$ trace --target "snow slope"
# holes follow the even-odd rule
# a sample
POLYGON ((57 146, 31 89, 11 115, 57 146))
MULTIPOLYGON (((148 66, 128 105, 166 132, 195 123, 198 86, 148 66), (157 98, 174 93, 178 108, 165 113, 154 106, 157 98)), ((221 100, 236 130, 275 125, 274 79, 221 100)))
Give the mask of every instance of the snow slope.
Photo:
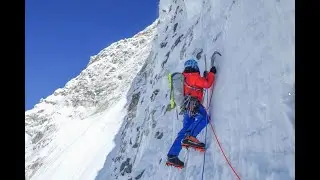
POLYGON ((112 44, 94 56, 92 56, 88 65, 78 76, 68 82, 64 87, 57 90, 51 95, 44 99, 32 109, 25 113, 25 123, 26 149, 25 157, 26 177, 34 179, 77 179, 81 177, 85 179, 91 179, 95 177, 94 170, 102 165, 104 160, 99 158, 109 152, 114 147, 113 139, 121 125, 123 113, 123 107, 126 101, 125 95, 128 90, 133 79, 150 54, 150 50, 151 46, 150 42, 154 38, 157 21, 131 38, 121 40, 112 44), (82 168, 77 166, 82 163, 82 168))
MULTIPOLYGON (((69 138, 72 143, 62 150, 41 151, 48 154, 29 156, 43 158, 41 167, 31 179, 117 179, 122 180, 135 179, 197 179, 210 179, 237 179, 224 158, 209 126, 206 139, 207 149, 203 172, 203 154, 190 150, 182 150, 179 157, 186 162, 186 167, 181 171, 175 168, 165 166, 166 155, 175 137, 182 126, 182 115, 177 118, 176 111, 169 109, 169 92, 167 76, 169 72, 183 71, 183 62, 190 57, 198 59, 201 71, 205 71, 205 61, 208 63, 214 51, 219 50, 223 57, 216 59, 217 77, 209 110, 214 129, 229 160, 241 179, 252 180, 260 179, 273 180, 295 179, 295 146, 294 103, 295 87, 294 57, 295 25, 294 19, 295 7, 294 1, 284 0, 263 1, 259 0, 159 0, 159 22, 154 30, 155 38, 149 42, 148 57, 142 63, 130 84, 129 90, 119 94, 115 91, 107 98, 118 97, 114 102, 115 106, 109 106, 96 113, 89 113, 91 108, 75 111, 85 113, 86 117, 81 121, 74 119, 64 120, 60 132, 61 136, 57 135, 51 138, 60 143, 69 138), (72 137, 72 132, 83 132, 77 129, 89 129, 82 135, 72 137), (113 129, 104 133, 103 128, 113 129), (108 119, 112 115, 114 120, 108 119)), ((201 141, 205 141, 205 130, 197 136, 201 141)), ((67 107, 60 108, 61 116, 65 116, 67 107)), ((99 71, 99 67, 94 67, 91 72, 99 71)), ((40 114, 36 110, 32 110, 36 116, 40 114)), ((136 49, 137 54, 144 50, 136 49)), ((44 108, 47 112, 51 108, 44 108)), ((101 103, 99 98, 96 103, 101 103)), ((204 104, 208 107, 207 100, 204 104)), ((93 89, 97 87, 87 86, 93 89)))

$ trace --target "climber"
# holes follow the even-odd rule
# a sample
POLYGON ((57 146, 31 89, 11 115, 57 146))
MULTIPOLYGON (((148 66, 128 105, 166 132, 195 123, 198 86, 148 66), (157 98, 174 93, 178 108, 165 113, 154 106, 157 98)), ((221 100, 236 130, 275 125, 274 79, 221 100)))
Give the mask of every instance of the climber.
POLYGON ((204 77, 201 77, 198 65, 194 59, 189 59, 184 64, 184 68, 183 75, 185 80, 183 87, 183 93, 185 101, 185 107, 183 123, 183 127, 178 134, 169 151, 167 155, 167 160, 166 164, 180 168, 184 168, 184 163, 179 160, 178 156, 183 146, 186 148, 191 147, 197 149, 204 150, 205 144, 199 141, 196 137, 201 131, 208 123, 207 118, 207 112, 202 104, 203 100, 203 88, 209 88, 213 85, 215 78, 216 70, 215 66, 212 66, 209 73, 206 70, 204 73, 204 77))

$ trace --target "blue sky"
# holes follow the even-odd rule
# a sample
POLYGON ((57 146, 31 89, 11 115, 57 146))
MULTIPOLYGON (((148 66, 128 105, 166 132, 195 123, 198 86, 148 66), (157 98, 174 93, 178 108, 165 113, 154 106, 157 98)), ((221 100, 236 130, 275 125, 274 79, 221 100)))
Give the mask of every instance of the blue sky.
POLYGON ((158 0, 59 0, 51 0, 47 1, 35 0, 27 0, 25 11, 25 62, 26 66, 25 85, 25 110, 31 109, 41 98, 45 98, 50 95, 57 89, 63 87, 70 80, 75 77, 85 68, 89 61, 91 55, 95 55, 101 50, 112 43, 121 39, 131 37, 152 23, 158 16, 158 0))

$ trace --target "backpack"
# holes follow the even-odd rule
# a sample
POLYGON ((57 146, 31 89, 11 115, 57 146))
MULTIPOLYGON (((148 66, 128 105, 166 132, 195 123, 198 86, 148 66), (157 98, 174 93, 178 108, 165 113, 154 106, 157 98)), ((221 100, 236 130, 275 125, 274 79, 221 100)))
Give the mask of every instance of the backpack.
POLYGON ((180 110, 179 116, 183 114, 187 111, 191 117, 192 116, 193 116, 198 112, 200 103, 198 99, 189 95, 184 95, 184 85, 190 86, 185 82, 185 78, 183 74, 179 72, 172 73, 174 74, 169 73, 168 77, 169 81, 170 93, 170 101, 171 109, 172 109, 176 107, 180 110))

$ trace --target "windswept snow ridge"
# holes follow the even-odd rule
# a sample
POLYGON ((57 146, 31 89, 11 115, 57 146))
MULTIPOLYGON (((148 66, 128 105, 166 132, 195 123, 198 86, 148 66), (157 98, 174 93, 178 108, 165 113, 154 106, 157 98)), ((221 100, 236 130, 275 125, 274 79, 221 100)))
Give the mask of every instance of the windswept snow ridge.
MULTIPOLYGON (((87 140, 98 143, 97 138, 103 140, 107 139, 112 141, 113 135, 109 137, 100 132, 101 137, 96 137, 99 133, 95 132, 96 128, 101 128, 103 132, 110 131, 109 128, 113 131, 117 130, 121 123, 121 118, 113 115, 110 109, 121 102, 129 88, 132 81, 146 60, 150 56, 151 42, 155 35, 157 22, 156 20, 154 23, 131 38, 121 40, 112 44, 94 56, 92 56, 88 65, 77 77, 71 80, 62 88, 56 90, 53 94, 46 98, 41 100, 34 108, 25 112, 26 138, 26 152, 25 156, 26 164, 26 174, 30 179, 39 169, 39 173, 45 173, 49 176, 44 179, 60 179, 58 174, 67 179, 81 177, 81 174, 69 176, 73 169, 82 169, 76 166, 82 164, 83 168, 87 168, 85 164, 75 160, 71 155, 79 160, 83 159, 92 158, 97 155, 92 153, 100 150, 98 149, 107 143, 105 141, 95 149, 93 145, 85 154, 77 154, 78 149, 73 146, 77 145, 80 149, 87 145, 87 140), (57 163, 62 160, 71 162, 66 164, 74 163, 71 167, 66 168, 57 163), (107 126, 107 129, 98 126, 107 126), (106 114, 106 110, 111 112, 106 114), (114 122, 118 125, 113 126, 114 122)), ((36 176, 31 179, 37 179, 36 176)))
MULTIPOLYGON (((128 59, 117 60, 117 65, 111 64, 112 60, 120 58, 118 52, 110 58, 118 44, 111 45, 112 51, 102 52, 92 58, 86 70, 62 89, 58 90, 26 114, 26 172, 31 179, 93 179, 97 180, 112 179, 123 180, 152 179, 193 180, 204 179, 221 180, 237 179, 224 158, 209 126, 207 130, 207 144, 206 159, 203 172, 203 154, 192 150, 182 150, 179 157, 187 166, 181 171, 175 168, 165 166, 166 155, 172 143, 182 126, 182 116, 177 117, 175 109, 169 110, 169 92, 167 76, 169 72, 182 71, 184 60, 191 58, 197 59, 202 73, 216 49, 223 55, 216 59, 217 75, 209 111, 213 127, 228 158, 241 178, 247 180, 295 180, 295 127, 294 122, 295 87, 294 57, 295 25, 294 19, 295 7, 294 2, 287 0, 264 1, 260 0, 159 0, 159 20, 140 35, 146 39, 142 46, 131 51, 132 55, 127 55, 128 59), (100 91, 103 95, 89 96, 90 92, 100 91), (117 80, 120 71, 123 75, 122 81, 117 80), (132 69, 131 63, 138 63, 137 67, 132 69), (95 83, 88 79, 95 78, 95 83), (82 93, 73 93, 77 90, 82 93)), ((204 141, 205 130, 199 134, 198 139, 204 141)), ((135 42, 142 40, 135 36, 135 42)))

